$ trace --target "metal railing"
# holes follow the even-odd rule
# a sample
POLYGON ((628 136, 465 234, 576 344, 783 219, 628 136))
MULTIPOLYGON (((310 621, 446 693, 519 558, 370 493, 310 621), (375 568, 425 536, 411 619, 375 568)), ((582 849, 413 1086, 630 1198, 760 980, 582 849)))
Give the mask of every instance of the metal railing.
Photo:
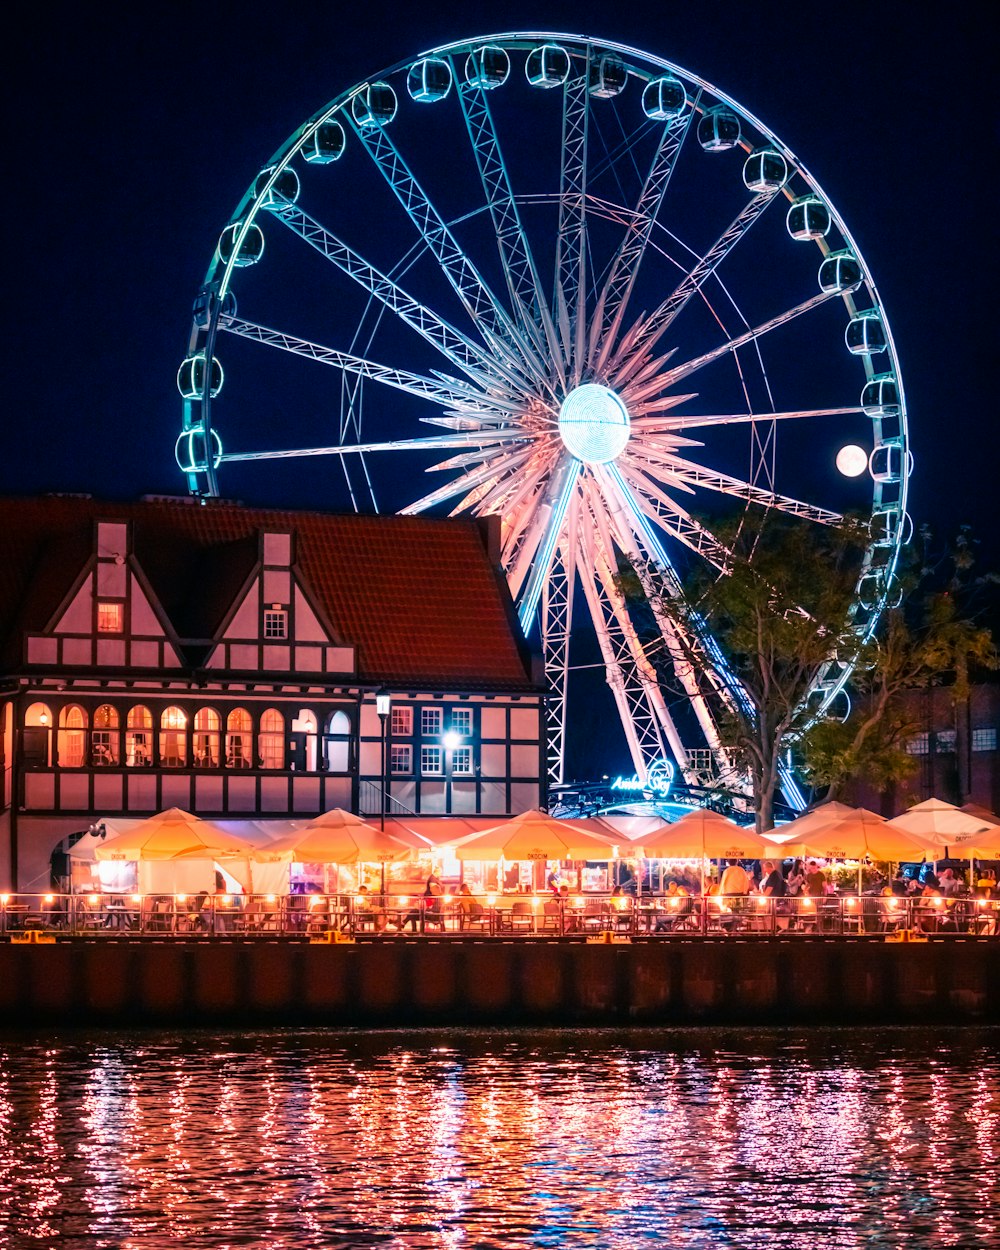
POLYGON ((63 894, 0 893, 0 939, 22 941, 66 937, 321 937, 388 937, 404 934, 526 937, 622 938, 725 937, 871 936, 884 937, 1000 936, 1000 899, 856 895, 791 898, 647 895, 638 899, 588 893, 554 898, 549 895, 445 895, 441 897, 352 894, 63 894))

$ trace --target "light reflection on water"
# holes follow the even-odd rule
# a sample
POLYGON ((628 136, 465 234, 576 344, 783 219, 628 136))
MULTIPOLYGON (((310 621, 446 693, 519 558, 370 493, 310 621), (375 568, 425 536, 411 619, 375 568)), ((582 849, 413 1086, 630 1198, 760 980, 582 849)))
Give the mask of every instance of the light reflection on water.
POLYGON ((1000 1247, 1000 1032, 984 1030, 847 1030, 754 1031, 372 1032, 65 1033, 46 1038, 0 1037, 0 1246, 159 1250, 178 1241, 192 1247, 320 1248, 377 1246, 414 1250, 532 1246, 628 1248, 645 1244, 684 1247, 1000 1247))

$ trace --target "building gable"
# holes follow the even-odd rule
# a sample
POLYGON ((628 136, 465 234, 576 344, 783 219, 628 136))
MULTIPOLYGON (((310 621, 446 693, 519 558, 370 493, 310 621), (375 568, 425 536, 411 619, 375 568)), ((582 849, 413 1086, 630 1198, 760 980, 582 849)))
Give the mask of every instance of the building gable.
POLYGON ((355 648, 343 645, 321 613, 301 571, 294 563, 294 534, 268 531, 261 534, 260 560, 234 604, 205 663, 205 668, 215 670, 277 672, 307 676, 333 675, 348 676, 355 674, 355 648))
POLYGON ((131 549, 130 527, 127 523, 96 521, 95 550, 64 599, 43 630, 25 635, 26 662, 30 665, 57 665, 63 667, 174 669, 182 667, 167 618, 141 571, 131 549))

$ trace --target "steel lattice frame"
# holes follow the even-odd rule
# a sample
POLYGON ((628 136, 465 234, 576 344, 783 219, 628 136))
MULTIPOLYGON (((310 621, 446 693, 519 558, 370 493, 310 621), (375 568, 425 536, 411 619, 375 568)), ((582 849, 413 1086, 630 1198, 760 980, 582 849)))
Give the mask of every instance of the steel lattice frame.
MULTIPOLYGON (((399 64, 343 93, 296 130, 257 175, 220 240, 195 307, 187 357, 179 375, 185 410, 176 454, 192 493, 219 494, 219 470, 228 463, 334 455, 356 500, 391 454, 429 456, 444 484, 392 508, 412 514, 438 507, 502 517, 502 558, 525 632, 539 626, 551 692, 547 733, 551 781, 563 781, 574 609, 588 613, 637 773, 668 752, 689 781, 706 782, 688 754, 712 749, 717 777, 739 785, 719 743, 712 707, 742 698, 736 679, 701 672, 683 657, 717 651, 708 622, 694 621, 686 639, 662 612, 641 630, 615 578, 622 557, 641 570, 647 596, 677 593, 677 559, 725 567, 727 550, 691 501, 715 497, 827 524, 843 516, 833 476, 815 501, 780 485, 780 447, 790 431, 842 428, 869 452, 871 542, 859 576, 854 623, 867 636, 892 597, 898 552, 906 536, 909 458, 903 390, 888 322, 861 253, 829 199, 797 158, 755 117, 710 84, 666 61, 632 48, 571 35, 513 32, 445 46, 399 64), (334 435, 311 446, 224 451, 216 427, 217 359, 235 342, 250 344, 263 376, 273 348, 303 363, 330 365, 342 376, 334 435), (237 314, 235 292, 266 309, 266 291, 242 275, 260 256, 263 234, 314 264, 312 282, 333 284, 338 299, 360 310, 325 328, 340 346, 237 314), (823 264, 820 289, 792 285, 789 260, 772 239, 751 285, 781 287, 781 311, 757 316, 738 301, 727 273, 778 208, 818 214, 806 234, 823 264), (832 306, 860 363, 854 391, 826 386, 819 401, 778 402, 774 360, 789 326, 815 334, 816 359, 845 349, 829 340, 832 306), (586 456, 569 437, 565 404, 588 386, 622 407, 627 435, 614 454, 586 456), (382 425, 367 438, 361 432, 380 387, 422 405, 435 435, 387 437, 382 425), (379 227, 329 223, 342 146, 351 179, 381 214, 379 227), (745 163, 728 167, 732 186, 695 199, 688 187, 729 150, 745 163), (747 471, 705 462, 719 433, 746 441, 747 471), (720 412, 688 387, 705 381, 738 397, 720 412), (421 138, 420 124, 432 115, 449 126, 451 149, 421 138), (664 659, 672 661, 676 699, 664 695, 664 659), (685 209, 699 227, 681 234, 685 209), (522 153, 538 134, 539 156, 522 153)), ((831 706, 850 673, 831 659, 817 683, 817 710, 831 706)), ((276 394, 275 426, 288 420, 276 394)))

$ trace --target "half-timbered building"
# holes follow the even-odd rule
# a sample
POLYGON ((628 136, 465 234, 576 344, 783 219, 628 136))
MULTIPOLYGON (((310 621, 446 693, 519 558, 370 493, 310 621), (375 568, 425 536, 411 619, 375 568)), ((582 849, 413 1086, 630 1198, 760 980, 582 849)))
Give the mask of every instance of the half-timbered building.
POLYGON ((498 529, 493 522, 266 511, 221 501, 151 498, 129 504, 63 496, 0 500, 0 625, 4 781, 0 833, 0 878, 15 889, 45 888, 51 848, 98 816, 142 816, 176 805, 208 817, 307 817, 336 806, 362 813, 504 815, 537 806, 543 799, 543 695, 539 667, 525 648, 498 560, 498 529))

